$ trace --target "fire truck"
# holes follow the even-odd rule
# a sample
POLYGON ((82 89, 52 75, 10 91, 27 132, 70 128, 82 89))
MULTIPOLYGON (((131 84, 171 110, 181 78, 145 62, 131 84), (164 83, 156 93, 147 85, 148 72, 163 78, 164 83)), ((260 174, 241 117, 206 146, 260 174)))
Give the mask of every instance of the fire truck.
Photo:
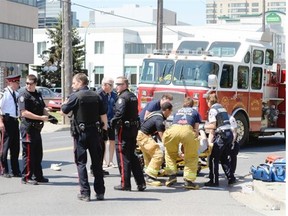
POLYGON ((207 94, 214 91, 218 97, 218 102, 224 106, 230 115, 234 116, 238 125, 238 141, 241 146, 248 144, 249 139, 258 137, 263 135, 272 135, 276 133, 285 133, 285 91, 286 87, 285 82, 285 70, 281 70, 280 64, 274 64, 274 52, 271 42, 271 34, 267 33, 239 31, 215 30, 208 30, 205 32, 196 33, 190 38, 184 38, 175 44, 172 51, 163 51, 150 54, 144 58, 138 86, 139 112, 151 99, 158 99, 165 93, 169 93, 173 95, 173 110, 175 111, 181 107, 185 97, 192 97, 195 102, 195 107, 201 115, 203 123, 207 121, 208 109, 206 98, 207 94))

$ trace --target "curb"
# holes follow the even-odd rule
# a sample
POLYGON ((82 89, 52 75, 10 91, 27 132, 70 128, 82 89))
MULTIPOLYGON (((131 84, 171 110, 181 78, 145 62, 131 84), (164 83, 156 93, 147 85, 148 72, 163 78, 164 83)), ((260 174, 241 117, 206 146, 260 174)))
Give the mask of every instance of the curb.
POLYGON ((286 211, 286 184, 284 181, 283 183, 279 182, 264 182, 257 180, 253 180, 253 186, 255 193, 256 193, 264 199, 271 203, 273 208, 276 210, 282 210, 286 211))

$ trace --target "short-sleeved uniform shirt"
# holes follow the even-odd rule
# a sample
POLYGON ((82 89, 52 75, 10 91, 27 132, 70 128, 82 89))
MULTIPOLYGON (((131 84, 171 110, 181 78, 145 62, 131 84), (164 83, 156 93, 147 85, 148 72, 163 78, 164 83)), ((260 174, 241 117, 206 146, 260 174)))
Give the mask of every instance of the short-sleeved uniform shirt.
POLYGON ((164 132, 165 130, 165 126, 164 122, 166 119, 163 115, 161 111, 156 111, 149 114, 149 115, 142 124, 140 130, 147 135, 152 135, 156 133, 157 132, 164 132))
MULTIPOLYGON (((16 114, 16 105, 14 99, 12 95, 13 94, 13 90, 8 85, 3 91, 0 96, 0 113, 1 115, 5 115, 7 113, 12 117, 17 118, 19 114, 18 105, 17 108, 17 117, 16 114)), ((16 100, 19 96, 19 94, 16 90, 15 92, 16 100)))
POLYGON ((26 110, 34 114, 41 116, 44 114, 45 102, 44 102, 40 92, 36 92, 38 91, 36 89, 35 92, 29 92, 26 88, 25 91, 21 92, 19 96, 18 102, 19 106, 19 110, 26 110))
POLYGON ((194 127, 195 123, 201 123, 201 117, 198 112, 198 111, 194 109, 191 107, 184 107, 180 109, 175 114, 173 120, 173 124, 188 125, 192 125, 190 126, 194 127))
POLYGON ((157 111, 161 110, 160 100, 153 100, 147 104, 142 110, 139 115, 140 119, 141 124, 144 120, 145 113, 146 111, 151 112, 157 111))

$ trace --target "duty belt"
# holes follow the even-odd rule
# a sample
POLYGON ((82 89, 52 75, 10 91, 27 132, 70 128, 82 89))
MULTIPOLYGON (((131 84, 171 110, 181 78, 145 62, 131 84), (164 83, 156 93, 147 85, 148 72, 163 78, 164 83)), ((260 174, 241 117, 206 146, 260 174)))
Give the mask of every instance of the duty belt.
POLYGON ((78 126, 81 131, 83 131, 87 128, 93 128, 93 127, 98 129, 99 131, 101 128, 101 123, 99 122, 95 122, 93 123, 80 123, 78 126))
POLYGON ((125 121, 124 124, 125 127, 130 127, 134 126, 138 127, 139 125, 139 121, 125 121))

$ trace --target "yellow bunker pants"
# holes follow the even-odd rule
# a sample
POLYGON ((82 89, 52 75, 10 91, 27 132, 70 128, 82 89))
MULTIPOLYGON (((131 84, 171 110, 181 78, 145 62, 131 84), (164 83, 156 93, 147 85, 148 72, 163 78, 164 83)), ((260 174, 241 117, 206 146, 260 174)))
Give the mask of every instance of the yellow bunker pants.
POLYGON ((195 138, 195 134, 191 125, 180 125, 174 124, 164 132, 162 140, 164 144, 165 148, 165 159, 166 165, 165 170, 168 175, 173 175, 177 174, 177 166, 176 162, 178 155, 178 144, 182 143, 184 150, 184 165, 185 163, 184 170, 184 178, 190 181, 195 181, 197 175, 198 159, 198 155, 199 141, 195 138))
POLYGON ((151 136, 145 134, 141 131, 139 129, 138 134, 136 139, 137 143, 141 150, 143 154, 145 166, 146 167, 145 172, 148 175, 152 177, 157 178, 158 173, 163 162, 163 153, 159 146, 151 136))

